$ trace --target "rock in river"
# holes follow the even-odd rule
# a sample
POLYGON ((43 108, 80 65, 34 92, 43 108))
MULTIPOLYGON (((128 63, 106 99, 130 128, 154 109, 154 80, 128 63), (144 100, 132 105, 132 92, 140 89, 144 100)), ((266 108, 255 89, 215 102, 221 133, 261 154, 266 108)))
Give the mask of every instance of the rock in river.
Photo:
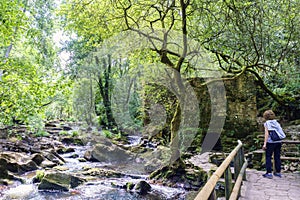
POLYGON ((151 192, 151 186, 145 181, 141 181, 139 182, 134 186, 134 190, 139 194, 142 195, 146 195, 150 190, 151 192))
POLYGON ((84 156, 84 158, 91 161, 106 162, 124 162, 129 161, 132 157, 132 156, 130 152, 125 150, 118 146, 111 143, 108 144, 107 142, 105 143, 99 143, 95 145, 93 149, 86 152, 84 156))
POLYGON ((7 170, 14 173, 22 174, 22 173, 38 169, 38 167, 36 163, 30 159, 30 157, 23 153, 13 152, 2 152, 0 155, 1 162, 0 163, 0 169, 4 167, 7 170))
POLYGON ((52 172, 47 174, 42 178, 41 182, 38 187, 39 190, 54 190, 65 191, 69 191, 70 188, 74 188, 84 182, 84 180, 78 177, 74 176, 70 174, 58 172, 52 172))

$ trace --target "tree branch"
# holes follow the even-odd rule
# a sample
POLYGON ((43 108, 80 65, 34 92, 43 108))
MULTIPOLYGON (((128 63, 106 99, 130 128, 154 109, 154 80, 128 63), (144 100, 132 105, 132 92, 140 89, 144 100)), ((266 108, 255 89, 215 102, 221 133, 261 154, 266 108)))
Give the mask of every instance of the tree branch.
POLYGON ((254 75, 257 79, 258 83, 263 90, 268 94, 278 103, 283 106, 286 106, 285 102, 283 101, 275 94, 264 84, 264 82, 258 73, 251 69, 247 69, 247 71, 248 71, 254 75))
POLYGON ((187 20, 186 9, 189 4, 189 0, 185 3, 184 0, 180 0, 181 11, 182 19, 182 32, 183 46, 183 50, 182 54, 177 63, 176 68, 176 69, 179 73, 183 62, 186 57, 187 51, 187 20))

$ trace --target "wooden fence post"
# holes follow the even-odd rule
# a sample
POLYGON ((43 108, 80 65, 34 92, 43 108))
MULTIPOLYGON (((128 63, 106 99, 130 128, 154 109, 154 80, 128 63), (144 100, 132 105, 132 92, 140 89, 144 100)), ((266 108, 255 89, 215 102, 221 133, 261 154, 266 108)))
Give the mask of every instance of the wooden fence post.
POLYGON ((232 189, 232 175, 231 170, 229 165, 225 171, 224 175, 225 181, 225 194, 226 200, 228 200, 230 196, 232 189))
POLYGON ((232 192, 230 196, 229 200, 237 200, 239 196, 240 198, 241 187, 243 179, 244 174, 246 170, 248 164, 247 160, 245 160, 243 165, 241 169, 241 172, 239 173, 234 186, 232 190, 232 192))
MULTIPOLYGON (((245 162, 246 162, 246 159, 244 153, 244 149, 242 146, 240 150, 241 150, 241 169, 243 167, 245 162)), ((245 172, 243 174, 243 181, 244 181, 248 180, 246 178, 246 169, 245 172)))
POLYGON ((240 149, 237 153, 237 156, 234 157, 234 178, 235 182, 236 180, 241 168, 240 157, 239 159, 240 155, 239 157, 240 151, 240 149))

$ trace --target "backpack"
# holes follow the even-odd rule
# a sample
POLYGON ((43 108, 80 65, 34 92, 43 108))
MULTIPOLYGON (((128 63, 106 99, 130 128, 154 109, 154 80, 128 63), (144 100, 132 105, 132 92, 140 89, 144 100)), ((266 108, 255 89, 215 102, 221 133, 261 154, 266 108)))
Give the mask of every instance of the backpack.
POLYGON ((269 133, 271 140, 275 141, 279 141, 283 139, 284 138, 280 138, 280 137, 275 130, 270 130, 269 133))
POLYGON ((283 139, 287 137, 286 136, 281 127, 279 123, 275 120, 267 120, 265 124, 267 128, 269 131, 270 138, 274 141, 278 141, 283 139))

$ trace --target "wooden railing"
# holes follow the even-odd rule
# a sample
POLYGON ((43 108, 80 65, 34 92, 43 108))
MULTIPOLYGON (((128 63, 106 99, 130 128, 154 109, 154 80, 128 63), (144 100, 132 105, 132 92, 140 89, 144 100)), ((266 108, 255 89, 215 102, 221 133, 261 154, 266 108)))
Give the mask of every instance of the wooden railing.
POLYGON ((240 195, 241 185, 243 180, 246 180, 245 172, 248 164, 247 160, 244 157, 243 146, 242 142, 238 139, 238 144, 235 148, 226 158, 222 163, 212 175, 196 197, 195 200, 213 200, 217 199, 215 189, 215 187, 218 181, 224 173, 225 185, 225 196, 227 200, 236 200, 240 195), (232 174, 230 164, 233 160, 234 164, 234 185, 233 187, 232 174))

